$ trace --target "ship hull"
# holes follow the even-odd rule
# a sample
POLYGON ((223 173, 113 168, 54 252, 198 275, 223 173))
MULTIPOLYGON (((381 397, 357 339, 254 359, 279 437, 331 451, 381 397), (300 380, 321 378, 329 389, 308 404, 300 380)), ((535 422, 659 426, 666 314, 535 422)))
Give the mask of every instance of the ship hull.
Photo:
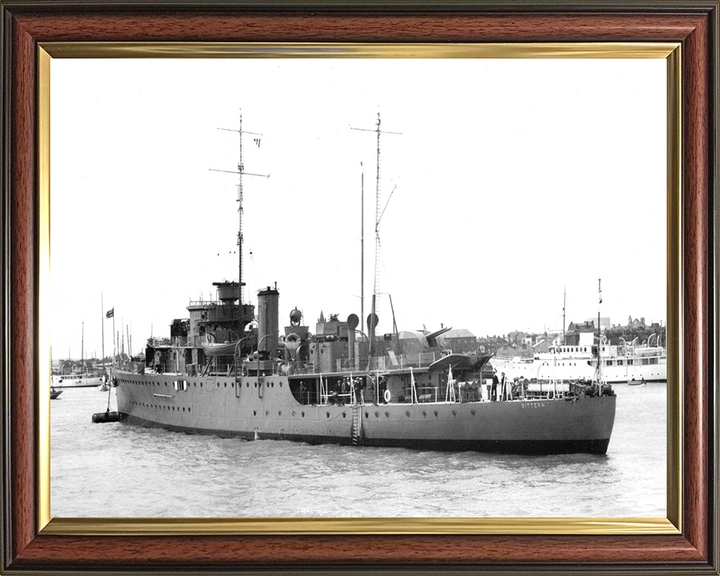
MULTIPOLYGON (((568 440, 535 440, 531 439, 515 440, 480 440, 381 438, 363 438, 360 443, 362 446, 377 447, 396 447, 420 450, 443 451, 470 451, 505 454, 536 455, 568 454, 573 453, 606 454, 610 439, 568 440)), ((327 444, 356 445, 350 436, 325 436, 310 434, 284 434, 268 431, 257 434, 239 431, 199 429, 159 423, 132 416, 127 416, 122 420, 128 424, 159 428, 187 434, 210 435, 230 438, 235 437, 247 440, 280 440, 301 442, 313 445, 327 444)))
POLYGON ((118 372, 115 376, 117 384, 118 411, 125 415, 127 421, 191 433, 206 433, 255 439, 281 439, 317 443, 356 444, 372 446, 391 446, 438 450, 468 450, 486 452, 540 454, 579 452, 601 454, 606 452, 613 427, 615 412, 615 396, 556 399, 408 404, 310 405, 298 403, 290 391, 288 377, 282 376, 241 378, 237 383, 234 377, 192 377, 168 374, 135 374, 118 372))

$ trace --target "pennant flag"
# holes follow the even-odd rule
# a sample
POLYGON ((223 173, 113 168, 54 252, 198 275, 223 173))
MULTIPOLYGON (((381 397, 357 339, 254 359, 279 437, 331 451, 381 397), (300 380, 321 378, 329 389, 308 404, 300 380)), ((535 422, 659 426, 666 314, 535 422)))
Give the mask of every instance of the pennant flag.
POLYGON ((110 318, 114 317, 114 307, 106 313, 106 318, 110 318))

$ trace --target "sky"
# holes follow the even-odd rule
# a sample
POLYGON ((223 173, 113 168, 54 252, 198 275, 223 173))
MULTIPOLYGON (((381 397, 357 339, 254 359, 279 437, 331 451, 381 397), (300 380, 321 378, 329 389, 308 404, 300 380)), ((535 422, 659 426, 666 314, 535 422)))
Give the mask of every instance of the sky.
POLYGON ((377 114, 383 130, 398 134, 381 134, 378 302, 379 332, 392 330, 391 300, 399 329, 467 328, 478 336, 561 329, 564 291, 568 323, 598 316, 598 278, 602 278, 602 316, 624 325, 629 317, 666 322, 666 64, 664 60, 316 59, 96 59, 53 59, 51 66, 51 248, 50 313, 53 358, 75 357, 101 355, 103 325, 106 355, 112 352, 112 322, 103 313, 115 308, 115 330, 131 334, 133 353, 141 351, 148 336, 168 336, 172 319, 187 317, 188 300, 215 299, 213 281, 237 280, 238 176, 214 170, 237 171, 240 143, 237 131, 242 112, 243 135, 244 171, 270 177, 243 177, 245 301, 256 302, 257 290, 277 284, 280 295, 280 325, 287 325, 289 310, 298 307, 313 332, 319 314, 361 315, 361 212, 364 216, 364 314, 369 314, 375 274, 377 114))

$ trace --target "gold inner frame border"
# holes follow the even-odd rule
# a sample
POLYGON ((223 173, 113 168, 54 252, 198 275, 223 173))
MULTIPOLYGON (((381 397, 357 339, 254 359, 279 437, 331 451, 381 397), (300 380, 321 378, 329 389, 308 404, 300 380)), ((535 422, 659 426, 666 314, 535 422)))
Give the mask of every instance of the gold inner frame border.
POLYGON ((647 534, 680 534, 682 530, 682 414, 683 402, 681 333, 682 329, 682 221, 681 198, 682 167, 681 140, 681 43, 610 42, 604 43, 396 44, 321 43, 47 42, 37 46, 38 101, 37 149, 39 248, 38 404, 37 457, 38 531, 44 535, 145 535, 233 534, 280 535, 312 534, 333 535, 382 534, 634 535, 647 534), (47 315, 50 266, 50 122, 51 63, 53 58, 413 58, 470 58, 585 59, 602 58, 665 59, 667 64, 667 348, 668 363, 667 518, 662 518, 315 518, 52 518, 50 514, 50 328, 47 315))

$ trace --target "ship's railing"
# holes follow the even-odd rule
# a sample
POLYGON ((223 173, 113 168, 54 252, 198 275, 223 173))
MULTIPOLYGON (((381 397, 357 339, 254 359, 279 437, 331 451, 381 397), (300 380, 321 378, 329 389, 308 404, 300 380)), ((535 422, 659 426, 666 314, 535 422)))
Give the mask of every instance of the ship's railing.
POLYGON ((223 302, 221 301, 209 300, 201 300, 195 301, 191 300, 188 305, 189 306, 222 306, 223 302))

